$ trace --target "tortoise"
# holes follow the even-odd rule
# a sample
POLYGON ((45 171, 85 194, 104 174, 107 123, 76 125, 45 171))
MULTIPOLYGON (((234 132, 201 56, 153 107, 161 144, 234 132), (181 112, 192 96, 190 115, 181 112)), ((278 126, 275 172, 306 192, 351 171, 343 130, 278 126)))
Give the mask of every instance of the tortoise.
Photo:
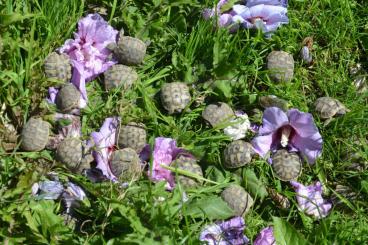
POLYGON ((251 144, 242 140, 237 140, 232 142, 225 148, 224 155, 224 159, 225 167, 228 168, 238 168, 250 163, 252 159, 252 157, 255 153, 251 144))
POLYGON ((56 159, 66 165, 71 171, 76 172, 81 172, 80 169, 83 157, 83 147, 82 142, 80 139, 73 137, 68 137, 63 140, 58 146, 56 150, 56 159))
MULTIPOLYGON (((199 176, 203 177, 203 173, 201 167, 197 164, 195 159, 191 157, 183 155, 180 155, 172 164, 173 167, 190 172, 199 176)), ((196 179, 184 175, 178 174, 177 173, 176 178, 176 179, 183 187, 188 188, 192 188, 196 187, 202 183, 196 179)))
POLYGON ((161 91, 161 101, 163 105, 163 107, 167 110, 169 114, 179 113, 188 105, 191 100, 191 96, 189 91, 189 87, 184 83, 180 82, 173 82, 171 83, 167 83, 162 86, 161 91))
POLYGON ((44 121, 40 118, 30 118, 26 124, 24 126, 22 130, 21 137, 21 148, 26 151, 40 151, 44 149, 48 143, 50 130, 50 124, 44 121))
POLYGON ((227 121, 229 121, 235 117, 234 111, 232 109, 228 104, 222 102, 218 102, 218 103, 208 105, 204 110, 202 113, 202 117, 213 127, 215 127, 227 121))
POLYGON ((273 201, 276 205, 278 207, 282 209, 289 209, 290 207, 290 202, 287 197, 277 192, 275 189, 271 188, 267 188, 267 191, 269 195, 273 201))
POLYGON ((47 78, 57 79, 58 80, 65 83, 69 82, 72 76, 72 65, 70 64, 70 60, 67 54, 59 54, 55 52, 53 52, 47 56, 44 63, 44 70, 47 78))
POLYGON ((270 78, 276 82, 281 82, 283 81, 288 82, 292 80, 294 73, 294 60, 292 55, 284 51, 273 51, 268 55, 267 60, 267 68, 270 72, 269 74, 270 78))
POLYGON ((118 177, 121 181, 129 181, 138 179, 142 171, 139 157, 135 150, 131 148, 125 148, 123 149, 114 151, 111 155, 110 162, 110 168, 113 174, 118 177))
POLYGON ((228 187, 221 193, 221 197, 228 205, 234 212, 235 217, 236 216, 241 216, 244 214, 248 213, 254 202, 253 199, 241 186, 233 184, 228 187))
POLYGON ((302 166, 301 161, 299 155, 293 152, 289 152, 284 149, 283 149, 276 151, 277 152, 272 155, 272 167, 277 177, 282 180, 285 181, 295 180, 300 174, 302 169, 302 166))
POLYGON ((289 106, 287 101, 278 97, 274 95, 268 95, 264 96, 261 96, 259 100, 260 105, 264 108, 273 107, 277 107, 283 110, 283 111, 287 111, 289 106))
POLYGON ((324 124, 327 125, 332 119, 335 115, 342 115, 348 112, 349 111, 341 102, 334 98, 328 97, 321 97, 316 100, 314 104, 315 108, 315 110, 322 119, 327 119, 324 124))
POLYGON ((56 104, 57 106, 62 112, 69 113, 74 109, 79 108, 80 98, 81 95, 78 89, 71 83, 67 83, 61 88, 56 97, 56 104))
POLYGON ((113 53, 119 63, 127 65, 137 65, 141 64, 143 60, 146 53, 147 45, 141 40, 140 39, 128 36, 124 36, 124 30, 122 29, 119 33, 119 39, 117 43, 118 44, 112 44, 114 43, 108 45, 108 49, 112 50, 113 53))
POLYGON ((127 66, 119 64, 113 66, 108 70, 104 72, 104 82, 105 88, 107 91, 117 87, 122 86, 123 91, 124 90, 128 90, 138 78, 138 75, 136 71, 132 68, 128 66, 127 66))
POLYGON ((120 126, 119 131, 117 135, 117 143, 120 149, 121 148, 130 148, 134 149, 137 153, 140 153, 147 143, 147 135, 144 124, 131 122, 124 126, 120 126))

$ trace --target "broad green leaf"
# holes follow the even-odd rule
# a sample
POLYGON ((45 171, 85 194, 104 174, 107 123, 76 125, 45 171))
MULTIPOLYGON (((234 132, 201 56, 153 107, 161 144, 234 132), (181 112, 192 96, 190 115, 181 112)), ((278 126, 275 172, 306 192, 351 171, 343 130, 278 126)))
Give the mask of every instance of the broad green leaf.
POLYGON ((280 245, 299 245, 310 244, 293 226, 286 221, 278 217, 273 217, 273 226, 274 236, 277 244, 280 245))
POLYGON ((262 181, 258 179, 258 178, 252 169, 245 169, 243 173, 243 178, 245 183, 245 187, 252 195, 254 197, 260 198, 261 200, 265 198, 268 194, 267 190, 265 186, 262 181))
POLYGON ((233 216, 233 212, 228 206, 221 198, 222 197, 214 196, 208 196, 210 197, 205 197, 201 199, 196 200, 192 202, 187 205, 183 214, 186 215, 190 215, 196 217, 206 216, 210 219, 225 219, 229 218, 233 216))
POLYGON ((219 80, 215 81, 215 85, 214 83, 216 89, 220 91, 225 98, 230 98, 231 96, 231 86, 229 81, 225 80, 219 80))

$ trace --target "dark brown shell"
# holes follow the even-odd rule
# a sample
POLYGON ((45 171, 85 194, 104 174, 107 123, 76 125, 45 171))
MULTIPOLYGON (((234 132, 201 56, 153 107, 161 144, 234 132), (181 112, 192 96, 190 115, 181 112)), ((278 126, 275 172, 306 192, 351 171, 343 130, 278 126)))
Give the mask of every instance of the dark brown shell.
POLYGON ((115 56, 116 56, 120 63, 127 65, 136 65, 141 64, 143 60, 146 53, 146 44, 142 41, 139 39, 133 37, 127 36, 120 36, 117 46, 117 47, 114 52, 115 56))
POLYGON ((46 75, 46 77, 56 79, 58 80, 66 83, 70 81, 72 74, 72 67, 70 63, 69 58, 66 54, 59 54, 55 52, 52 52, 45 60, 44 66, 44 70, 46 75))
POLYGON ((69 83, 63 86, 58 93, 56 97, 56 104, 58 108, 59 109, 63 112, 67 112, 66 113, 70 112, 74 109, 79 108, 80 98, 81 95, 79 91, 73 84, 69 83))
POLYGON ((339 101, 336 99, 329 97, 322 97, 317 99, 314 105, 315 107, 316 112, 318 113, 321 118, 326 119, 331 118, 337 114, 340 115, 345 114, 347 111, 346 107, 339 101))
POLYGON ((189 103, 191 100, 191 96, 189 91, 189 87, 184 83, 180 82, 174 82, 172 83, 168 83, 164 84, 161 90, 161 99, 163 106, 168 112, 170 114, 176 113, 180 113, 189 103))
MULTIPOLYGON (((200 176, 203 177, 203 173, 201 167, 197 164, 195 159, 193 158, 181 155, 172 163, 172 167, 187 171, 200 176)), ((198 186, 203 182, 196 180, 198 179, 191 178, 187 176, 179 174, 176 174, 176 179, 183 187, 188 188, 193 188, 198 186)))
POLYGON ((117 143, 120 149, 121 148, 126 148, 128 147, 133 149, 138 153, 140 153, 147 143, 147 134, 143 124, 130 123, 128 125, 122 126, 121 126, 118 134, 117 143))
POLYGON ((202 113, 202 117, 211 124, 212 127, 216 127, 218 125, 227 121, 229 121, 235 117, 235 115, 233 111, 230 106, 225 103, 221 102, 217 103, 208 105, 202 113))
POLYGON ((252 159, 252 157, 255 153, 251 144, 247 142, 241 140, 238 140, 231 142, 226 148, 224 152, 225 168, 238 168, 250 163, 252 159))
POLYGON ((248 213, 250 209, 253 205, 254 203, 253 199, 241 186, 235 185, 231 185, 224 190, 221 195, 222 198, 234 212, 235 217, 236 216, 241 216, 244 214, 248 213))
POLYGON ((279 150, 274 154, 272 156, 272 166, 275 173, 278 178, 284 181, 288 181, 297 179, 297 178, 300 174, 302 170, 302 166, 300 158, 298 154, 282 149, 283 150, 279 150))
POLYGON ((39 151, 43 150, 48 142, 49 138, 50 127, 49 123, 46 122, 39 118, 30 118, 26 124, 24 126, 21 135, 21 148, 26 151, 39 151))
POLYGON ((105 89, 108 90, 122 86, 123 91, 124 90, 128 90, 134 83, 138 78, 138 74, 137 73, 133 68, 123 65, 118 64, 113 66, 108 70, 104 73, 104 79, 105 89))
POLYGON ((74 138, 70 137, 72 138, 67 138, 62 141, 58 146, 56 150, 56 159, 64 164, 72 171, 76 172, 78 169, 81 163, 83 155, 82 142, 82 141, 77 138, 74 138))
POLYGON ((112 153, 110 161, 110 167, 113 174, 123 181, 129 181, 137 179, 140 175, 142 170, 141 169, 140 160, 138 154, 133 149, 129 148, 124 148, 126 149, 117 150, 112 153))
POLYGON ((287 82, 291 80, 292 80, 294 73, 294 60, 292 55, 286 52, 282 51, 273 51, 268 55, 267 60, 267 68, 270 72, 269 75, 271 79, 277 82, 281 82, 283 81, 287 82))
POLYGON ((269 195, 276 205, 278 207, 282 209, 289 209, 290 207, 290 202, 287 197, 286 197, 279 193, 275 190, 271 188, 268 188, 267 191, 269 195))

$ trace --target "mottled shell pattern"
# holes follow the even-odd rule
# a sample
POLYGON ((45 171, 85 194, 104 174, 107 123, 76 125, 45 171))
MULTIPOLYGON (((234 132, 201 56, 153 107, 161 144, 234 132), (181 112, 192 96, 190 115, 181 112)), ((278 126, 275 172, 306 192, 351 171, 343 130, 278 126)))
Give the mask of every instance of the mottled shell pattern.
POLYGON ((287 197, 286 197, 279 193, 274 189, 270 188, 267 188, 267 191, 269 195, 273 201, 276 205, 278 207, 282 209, 286 209, 290 208, 290 202, 287 197))
POLYGON ((248 213, 250 209, 253 205, 254 203, 253 199, 241 186, 237 185, 231 185, 224 190, 221 195, 222 198, 234 212, 235 217, 236 216, 241 216, 244 214, 248 213))
POLYGON ((168 112, 170 114, 179 113, 189 104, 191 100, 191 96, 189 91, 189 87, 184 83, 180 82, 173 82, 171 83, 167 83, 162 86, 161 91, 161 99, 163 106, 168 112))
POLYGON ((70 112, 74 109, 79 108, 80 98, 81 95, 78 89, 71 83, 67 83, 61 88, 56 97, 56 102, 57 108, 61 111, 65 113, 69 113, 70 112))
POLYGON ((345 114, 348 110, 341 102, 336 99, 329 97, 322 97, 317 99, 314 105, 316 111, 322 119, 326 119, 331 118, 336 115, 341 115, 345 114))
POLYGON ((241 140, 238 140, 231 142, 226 148, 224 152, 225 168, 236 168, 241 167, 251 162, 252 158, 255 153, 251 144, 247 142, 241 140))
POLYGON ((224 123, 227 121, 229 121, 235 117, 234 111, 232 109, 228 104, 221 102, 215 104, 211 104, 206 107, 202 113, 202 117, 208 122, 209 122, 212 127, 215 127, 222 123, 224 123))
POLYGON ((269 70, 269 74, 270 78, 276 82, 281 82, 283 81, 288 82, 292 80, 294 73, 294 60, 292 55, 286 52, 282 51, 273 51, 268 55, 267 60, 267 69, 269 70))
POLYGON ((50 124, 46 122, 39 118, 30 118, 26 124, 24 126, 21 135, 21 148, 26 151, 39 151, 43 150, 48 142, 49 138, 50 128, 50 124))
MULTIPOLYGON (((195 159, 187 156, 181 155, 172 163, 172 167, 187 171, 200 176, 203 177, 203 173, 201 167, 197 164, 195 159)), ((176 178, 176 179, 183 187, 188 188, 193 188, 198 186, 202 183, 196 179, 183 175, 177 173, 176 178)))
POLYGON ((126 149, 117 150, 112 153, 110 161, 110 168, 113 174, 123 181, 129 181, 137 179, 140 175, 142 170, 141 169, 140 160, 138 155, 134 149, 130 148, 124 148, 126 149))
POLYGON ((58 146, 56 150, 56 159, 67 166, 67 168, 74 172, 78 172, 83 156, 83 150, 82 141, 77 138, 71 137, 63 140, 58 146))
POLYGON ((276 97, 278 96, 272 95, 267 95, 265 96, 261 96, 259 100, 260 105, 264 108, 273 107, 277 107, 285 111, 289 110, 288 109, 288 103, 286 100, 276 97))
POLYGON ((104 82, 105 88, 107 91, 117 87, 122 86, 123 91, 124 90, 128 90, 134 83, 138 78, 138 75, 136 71, 132 68, 128 66, 118 64, 113 66, 108 70, 104 73, 104 82))
POLYGON ((117 45, 117 46, 114 50, 114 54, 120 63, 127 65, 137 65, 141 64, 145 56, 147 47, 145 43, 141 40, 140 39, 128 36, 124 36, 124 32, 122 29, 119 34, 119 39, 117 45))
POLYGON ((65 83, 69 82, 72 76, 72 67, 70 63, 69 58, 66 54, 59 54, 55 52, 50 53, 45 60, 44 66, 44 70, 46 75, 46 77, 56 79, 65 83))
POLYGON ((278 178, 284 181, 288 181, 298 179, 296 178, 300 175, 302 168, 302 166, 300 158, 297 153, 289 152, 285 149, 281 149, 276 152, 276 153, 272 155, 272 166, 275 173, 278 178))
POLYGON ((117 141, 119 148, 128 148, 128 147, 133 149, 138 153, 140 153, 145 146, 147 142, 147 134, 145 129, 145 125, 131 122, 124 126, 121 126, 119 130, 117 141))

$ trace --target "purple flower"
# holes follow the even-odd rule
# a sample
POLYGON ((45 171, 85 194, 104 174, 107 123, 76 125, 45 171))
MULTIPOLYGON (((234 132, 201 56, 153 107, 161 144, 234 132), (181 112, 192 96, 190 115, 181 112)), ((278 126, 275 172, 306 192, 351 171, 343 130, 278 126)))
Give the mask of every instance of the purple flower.
POLYGON ((118 31, 111 27, 99 14, 90 14, 81 19, 78 24, 78 32, 74 34, 74 39, 67 40, 58 52, 65 53, 70 57, 73 68, 73 73, 71 81, 80 91, 84 99, 87 100, 87 97, 85 83, 93 79, 98 75, 103 72, 117 62, 113 61, 109 61, 108 58, 111 52, 106 46, 111 43, 116 43, 118 31))
POLYGON ((276 243, 273 232, 273 228, 270 226, 261 230, 261 231, 254 242, 254 245, 275 245, 276 243))
POLYGON ((322 194, 322 186, 320 182, 317 182, 313 185, 305 186, 300 183, 293 181, 290 182, 294 188, 296 192, 296 196, 298 204, 298 209, 305 212, 307 214, 315 217, 318 219, 322 218, 328 215, 330 208, 331 210, 332 204, 323 199, 322 194))
POLYGON ((280 26, 289 22, 287 15, 287 10, 285 7, 260 4, 250 7, 246 7, 243 5, 234 5, 233 8, 233 21, 241 23, 244 28, 251 29, 261 29, 264 33, 268 33, 273 32, 280 26))
POLYGON ((166 188, 171 191, 175 185, 175 181, 173 173, 171 171, 164 168, 160 165, 164 165, 168 166, 175 160, 179 153, 185 152, 186 151, 176 146, 176 140, 169 138, 159 137, 155 139, 155 143, 153 153, 153 160, 152 173, 150 170, 148 174, 152 181, 156 182, 165 180, 167 181, 166 188))
POLYGON ((286 8, 288 5, 288 0, 247 0, 246 2, 246 6, 249 7, 255 6, 261 4, 277 6, 281 6, 286 8))
POLYGON ((117 177, 111 171, 109 163, 109 159, 114 149, 115 145, 117 129, 119 125, 120 119, 117 117, 113 117, 109 118, 106 118, 99 132, 93 132, 91 135, 96 149, 93 153, 93 156, 97 163, 96 168, 100 169, 104 175, 112 181, 116 181, 117 177))
POLYGON ((322 138, 315 124, 311 114, 302 112, 296 109, 291 109, 286 113, 279 108, 275 107, 269 107, 264 112, 262 125, 259 129, 258 134, 252 141, 253 146, 256 152, 263 157, 270 151, 275 151, 282 147, 286 147, 293 151, 299 151, 307 160, 311 164, 313 164, 318 156, 320 156, 322 149, 322 138))
POLYGON ((216 6, 216 8, 210 9, 208 8, 204 10, 202 14, 204 19, 207 20, 211 18, 217 17, 218 19, 218 26, 221 27, 229 27, 230 32, 235 32, 239 27, 239 25, 234 22, 233 19, 233 12, 230 11, 224 12, 221 9, 224 5, 228 3, 228 0, 220 0, 216 6))
POLYGON ((206 226, 202 231, 200 235, 200 241, 205 242, 210 245, 240 245, 247 244, 250 240, 243 234, 245 226, 244 218, 240 217, 235 217, 226 221, 219 221, 214 224, 206 226))

